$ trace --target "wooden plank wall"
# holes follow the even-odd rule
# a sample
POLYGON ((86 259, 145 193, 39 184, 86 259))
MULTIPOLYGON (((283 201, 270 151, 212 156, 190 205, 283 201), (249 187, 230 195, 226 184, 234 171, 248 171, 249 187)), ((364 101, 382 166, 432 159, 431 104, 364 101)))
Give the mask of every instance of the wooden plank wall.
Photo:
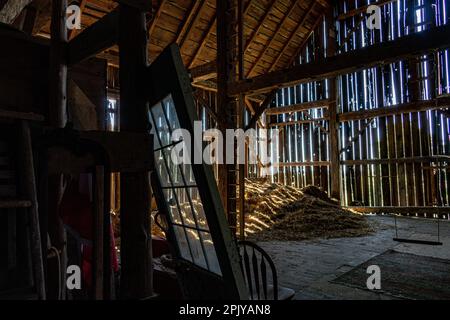
MULTIPOLYGON (((351 121, 342 121, 339 128, 341 193, 342 205, 381 206, 450 206, 450 171, 448 157, 450 153, 450 125, 447 111, 431 110, 351 121)), ((403 61, 338 77, 338 113, 343 113, 395 106, 399 104, 432 99, 450 94, 450 78, 449 51, 445 50, 407 61, 403 61)), ((270 177, 272 181, 299 187, 314 185, 330 192, 328 119, 328 110, 324 107, 293 113, 267 116, 268 127, 280 129, 279 149, 281 165, 279 172, 270 177)), ((443 14, 450 12, 450 0, 436 0, 435 7, 428 2, 423 6, 419 0, 399 0, 382 6, 383 27, 381 31, 367 29, 364 21, 358 16, 347 17, 336 22, 338 45, 340 52, 355 50, 368 45, 400 37, 412 32, 417 32, 446 23, 449 17, 443 14), (414 21, 407 20, 406 13, 409 6, 414 6, 414 21)), ((271 107, 279 107, 327 99, 329 82, 323 81, 279 90, 271 107)), ((306 63, 322 58, 327 45, 324 35, 324 24, 319 24, 298 58, 297 63, 306 63)), ((358 7, 367 5, 368 1, 352 1, 342 0, 337 7, 337 16, 350 12, 358 7)), ((250 165, 248 175, 252 177, 258 177, 258 170, 250 165)), ((203 93, 210 103, 214 106, 214 93, 203 93)), ((206 127, 214 124, 206 120, 206 127)))

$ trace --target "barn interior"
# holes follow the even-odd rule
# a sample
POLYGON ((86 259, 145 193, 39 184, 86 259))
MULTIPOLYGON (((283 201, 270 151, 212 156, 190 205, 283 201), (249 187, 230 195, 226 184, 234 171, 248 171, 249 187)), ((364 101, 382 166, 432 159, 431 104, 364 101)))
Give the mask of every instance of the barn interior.
POLYGON ((281 300, 296 299, 450 299, 450 23, 450 0, 0 0, 0 300, 102 300, 135 299, 164 300, 191 299, 281 300), (232 129, 231 139, 218 143, 232 129), (194 161, 175 162, 181 151, 181 158, 194 161), (193 147, 191 153, 178 147, 193 147), (193 158, 200 151, 200 162, 193 158))

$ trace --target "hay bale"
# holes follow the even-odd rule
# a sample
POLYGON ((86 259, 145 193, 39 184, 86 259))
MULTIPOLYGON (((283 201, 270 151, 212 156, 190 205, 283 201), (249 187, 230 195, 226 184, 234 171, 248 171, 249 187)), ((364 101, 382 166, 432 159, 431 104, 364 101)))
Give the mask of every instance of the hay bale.
POLYGON ((372 229, 369 225, 365 216, 342 208, 336 200, 330 199, 326 193, 317 187, 311 186, 301 189, 274 183, 255 181, 246 179, 246 200, 245 204, 246 216, 246 225, 245 232, 249 239, 256 241, 285 240, 304 240, 309 239, 360 236, 371 233, 372 229))

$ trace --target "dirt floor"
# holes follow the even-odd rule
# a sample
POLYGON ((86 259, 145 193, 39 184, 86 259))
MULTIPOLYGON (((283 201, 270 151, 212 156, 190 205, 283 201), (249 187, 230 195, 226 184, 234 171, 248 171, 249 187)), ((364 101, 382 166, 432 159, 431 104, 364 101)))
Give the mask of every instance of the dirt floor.
MULTIPOLYGON (((394 219, 388 216, 369 216, 368 220, 374 230, 371 234, 360 237, 325 239, 319 239, 303 241, 267 241, 258 243, 274 260, 281 285, 296 290, 295 299, 382 299, 399 299, 382 290, 378 291, 363 290, 349 286, 341 285, 332 282, 338 277, 372 258, 390 250, 422 256, 431 257, 450 260, 450 221, 442 221, 440 225, 441 246, 401 243, 392 240, 395 236, 394 219)), ((398 226, 399 237, 413 239, 436 241, 437 237, 437 225, 435 221, 425 219, 405 218, 399 218, 397 222, 398 226)), ((383 270, 381 270, 381 284, 383 290, 383 270)))

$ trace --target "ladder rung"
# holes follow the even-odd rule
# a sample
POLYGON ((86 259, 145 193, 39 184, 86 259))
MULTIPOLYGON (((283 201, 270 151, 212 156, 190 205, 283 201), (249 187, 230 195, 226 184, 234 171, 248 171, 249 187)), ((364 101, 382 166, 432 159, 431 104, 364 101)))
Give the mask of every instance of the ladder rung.
POLYGON ((4 209, 21 208, 27 208, 31 207, 32 204, 31 201, 25 200, 18 200, 12 199, 10 200, 0 200, 0 209, 4 209))

